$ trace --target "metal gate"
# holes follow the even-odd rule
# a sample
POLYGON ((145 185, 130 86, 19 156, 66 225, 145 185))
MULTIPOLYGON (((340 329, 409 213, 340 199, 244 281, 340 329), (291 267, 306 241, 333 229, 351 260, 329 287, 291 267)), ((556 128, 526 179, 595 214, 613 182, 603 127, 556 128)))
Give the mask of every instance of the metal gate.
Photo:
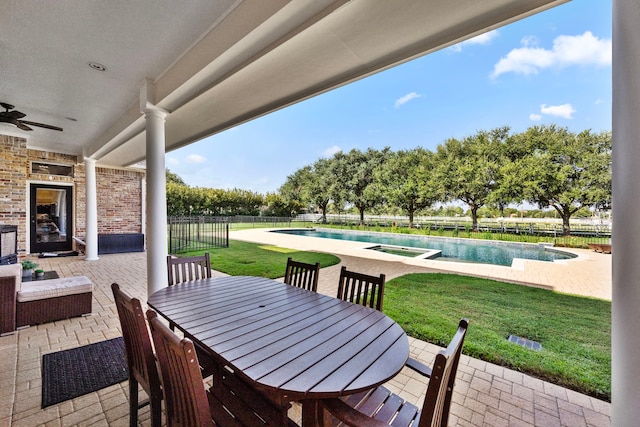
POLYGON ((229 222, 227 217, 202 216, 192 217, 182 216, 184 217, 168 217, 169 231, 169 254, 176 254, 204 250, 219 247, 229 247, 229 222))

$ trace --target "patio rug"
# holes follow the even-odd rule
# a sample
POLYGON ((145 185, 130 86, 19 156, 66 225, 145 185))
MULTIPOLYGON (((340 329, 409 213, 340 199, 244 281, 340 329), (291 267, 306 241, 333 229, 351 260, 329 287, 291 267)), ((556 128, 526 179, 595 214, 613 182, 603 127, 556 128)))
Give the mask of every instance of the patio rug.
POLYGON ((42 366, 42 409, 46 407, 93 392, 128 379, 128 372, 125 348, 123 338, 119 337, 113 339, 53 353, 43 355, 42 366))

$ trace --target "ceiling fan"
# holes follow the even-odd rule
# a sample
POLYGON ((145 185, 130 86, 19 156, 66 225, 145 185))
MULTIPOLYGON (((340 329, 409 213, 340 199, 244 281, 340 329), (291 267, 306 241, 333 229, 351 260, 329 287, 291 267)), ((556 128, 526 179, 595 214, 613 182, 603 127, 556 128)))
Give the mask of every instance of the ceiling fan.
POLYGON ((4 112, 0 111, 0 123, 8 123, 13 125, 24 131, 30 131, 34 130, 30 126, 34 126, 59 131, 63 131, 63 129, 59 127, 45 124, 28 121, 24 120, 19 120, 27 116, 25 114, 16 110, 14 110, 14 106, 9 104, 0 102, 0 104, 5 110, 4 112))

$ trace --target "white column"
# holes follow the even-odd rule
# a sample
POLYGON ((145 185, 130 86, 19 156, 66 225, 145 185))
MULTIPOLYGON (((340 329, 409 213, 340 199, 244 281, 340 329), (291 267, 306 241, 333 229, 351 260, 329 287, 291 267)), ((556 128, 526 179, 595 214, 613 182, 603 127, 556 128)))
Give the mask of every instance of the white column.
POLYGON ((97 198, 96 163, 95 159, 88 158, 84 158, 85 168, 86 214, 85 222, 86 233, 85 240, 85 260, 90 261, 98 260, 98 231, 97 198))
MULTIPOLYGON (((147 237, 146 226, 147 228, 147 208, 146 204, 147 200, 146 194, 147 186, 147 182, 145 178, 142 178, 141 183, 141 233, 147 237)), ((147 245, 146 238, 144 244, 144 246, 146 252, 147 245)))
POLYGON ((166 262, 166 257, 168 253, 167 244, 167 217, 165 163, 165 136, 164 121, 167 113, 159 109, 148 106, 144 111, 146 122, 146 144, 147 198, 146 230, 147 250, 147 287, 149 295, 154 292, 166 286, 168 281, 166 262))
POLYGON ((638 216, 640 209, 640 123, 638 119, 640 112, 640 4, 635 0, 613 0, 613 106, 612 110, 613 152, 613 224, 612 255, 613 269, 612 334, 612 425, 617 427, 638 426, 640 422, 640 265, 640 220, 638 216))

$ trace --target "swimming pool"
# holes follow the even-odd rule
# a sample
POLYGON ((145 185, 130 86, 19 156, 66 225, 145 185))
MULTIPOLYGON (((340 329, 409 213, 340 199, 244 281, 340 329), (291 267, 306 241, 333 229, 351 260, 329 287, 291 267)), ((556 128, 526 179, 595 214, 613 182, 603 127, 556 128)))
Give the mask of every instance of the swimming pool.
POLYGON ((574 258, 578 255, 546 247, 541 245, 501 242, 469 239, 445 238, 429 236, 403 235, 388 233, 324 229, 292 229, 288 230, 274 230, 274 232, 287 234, 343 240, 357 241, 367 243, 374 243, 378 245, 390 245, 396 247, 419 248, 425 251, 430 250, 440 251, 439 256, 431 258, 435 260, 480 263, 511 266, 514 258, 521 258, 549 262, 574 258))

